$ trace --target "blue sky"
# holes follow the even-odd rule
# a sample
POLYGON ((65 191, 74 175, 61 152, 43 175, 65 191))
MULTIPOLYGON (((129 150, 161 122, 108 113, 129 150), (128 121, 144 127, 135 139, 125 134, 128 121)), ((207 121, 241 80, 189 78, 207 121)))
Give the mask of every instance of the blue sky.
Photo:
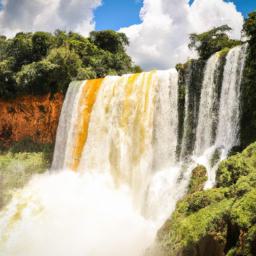
MULTIPOLYGON (((126 27, 131 25, 140 23, 139 13, 142 6, 143 0, 103 0, 103 5, 96 10, 95 12, 96 30, 112 29, 117 30, 122 27, 126 27)), ((238 10, 246 17, 248 13, 256 9, 256 0, 228 0, 225 2, 232 2, 236 5, 238 10)))
POLYGON ((248 13, 252 11, 256 10, 256 0, 234 0, 232 1, 226 1, 229 2, 234 2, 236 5, 238 10, 243 13, 244 16, 247 16, 248 13))
POLYGON ((97 9, 96 9, 95 13, 96 27, 97 30, 112 29, 117 30, 122 27, 126 27, 131 25, 134 24, 140 23, 139 13, 142 6, 143 2, 142 0, 103 0, 103 5, 97 9))

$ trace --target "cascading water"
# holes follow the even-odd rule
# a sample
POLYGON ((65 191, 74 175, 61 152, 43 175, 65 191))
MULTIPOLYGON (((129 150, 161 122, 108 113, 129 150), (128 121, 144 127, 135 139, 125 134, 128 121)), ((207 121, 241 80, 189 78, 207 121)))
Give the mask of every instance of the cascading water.
POLYGON ((231 49, 227 56, 226 61, 226 65, 224 71, 222 90, 221 94, 219 116, 219 120, 216 139, 215 144, 218 147, 223 147, 227 154, 230 149, 235 146, 239 145, 240 116, 240 88, 245 61, 247 45, 239 46, 231 49))
POLYGON ((189 143, 189 126, 186 126, 191 118, 199 118, 193 124, 197 130, 192 132, 195 140, 194 153, 190 162, 186 160, 186 164, 177 161, 176 152, 179 139, 178 74, 176 70, 150 72, 138 74, 118 76, 110 76, 106 78, 72 83, 69 87, 63 107, 59 124, 52 169, 63 171, 49 173, 33 178, 25 189, 16 192, 11 203, 0 214, 0 256, 39 256, 43 255, 80 256, 90 255, 101 256, 141 256, 153 241, 157 230, 174 209, 177 201, 185 194, 192 170, 199 162, 207 167, 209 176, 208 187, 214 184, 215 170, 210 163, 214 152, 221 147, 227 152, 238 142, 239 122, 239 94, 246 49, 246 45, 232 49, 227 56, 219 103, 217 80, 220 62, 218 53, 211 57, 206 65, 201 94, 200 104, 193 102, 200 97, 195 93, 189 94, 190 87, 186 88, 185 124, 183 138, 182 161, 187 153, 184 147, 189 143), (212 132, 217 125, 217 132, 212 132), (215 106, 220 106, 217 112, 215 106))
POLYGON ((177 156, 180 161, 184 161, 188 160, 191 155, 193 151, 196 137, 196 129, 198 120, 200 100, 200 94, 202 85, 203 73, 204 68, 205 64, 200 61, 191 61, 185 70, 184 78, 185 78, 184 84, 185 86, 184 109, 184 116, 179 121, 184 123, 180 129, 179 134, 181 134, 182 138, 180 141, 180 151, 177 156))
MULTIPOLYGON (((224 160, 227 156, 232 147, 239 145, 240 112, 240 88, 245 61, 246 57, 247 45, 245 45, 236 47, 230 50, 226 58, 226 62, 224 70, 219 108, 218 112, 213 111, 213 103, 216 99, 217 95, 214 88, 216 79, 212 79, 208 86, 210 89, 205 89, 206 91, 211 90, 212 94, 204 93, 204 89, 202 89, 200 108, 200 113, 199 122, 197 130, 197 139, 195 149, 196 156, 194 157, 195 161, 207 167, 208 175, 208 180, 205 186, 207 188, 213 187, 215 183, 216 171, 221 160, 224 160), (218 119, 216 138, 213 138, 214 120, 218 119), (205 136, 202 136, 201 132, 205 131, 205 136), (206 119, 202 116, 207 112, 206 119), (213 159, 217 156, 217 160, 213 159)), ((217 52, 208 62, 207 66, 213 58, 218 58, 218 54, 217 52)), ((212 75, 216 77, 216 71, 212 71, 212 75)), ((207 71, 205 75, 207 78, 207 71)))
POLYGON ((158 228, 174 208, 176 200, 185 193, 186 183, 182 182, 177 182, 180 177, 179 167, 175 164, 177 141, 178 117, 177 97, 178 85, 178 74, 175 70, 145 73, 78 82, 73 82, 68 89, 59 124, 53 163, 53 170, 70 169, 77 172, 55 172, 34 178, 26 188, 15 196, 13 201, 2 214, 0 221, 3 227, 4 236, 0 236, 0 248, 3 248, 4 255, 38 255, 117 255, 142 255, 145 250, 151 243, 158 228), (35 238, 33 245, 29 242, 35 238), (55 243, 56 238, 59 242, 55 243))
POLYGON ((78 117, 78 111, 70 111, 70 108, 77 109, 79 101, 78 99, 81 93, 82 85, 86 83, 83 81, 74 81, 69 86, 69 92, 68 92, 63 105, 58 127, 57 134, 61 134, 61 136, 57 136, 53 161, 52 168, 55 169, 63 169, 65 164, 64 162, 66 158, 67 154, 68 144, 73 142, 73 137, 75 133, 73 124, 78 117))
POLYGON ((213 125, 216 118, 217 114, 214 110, 214 106, 217 100, 218 100, 217 95, 217 84, 216 77, 219 70, 220 62, 219 54, 217 52, 209 59, 206 65, 205 73, 202 88, 201 94, 199 114, 198 123, 196 134, 196 139, 194 151, 195 155, 199 156, 204 153, 206 149, 208 149, 212 145, 213 133, 213 125))

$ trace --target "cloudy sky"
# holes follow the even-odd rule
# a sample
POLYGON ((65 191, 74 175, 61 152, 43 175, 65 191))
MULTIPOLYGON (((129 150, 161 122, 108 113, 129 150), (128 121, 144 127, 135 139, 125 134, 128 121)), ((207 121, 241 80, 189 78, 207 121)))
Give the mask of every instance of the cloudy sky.
POLYGON ((125 32, 129 38, 130 44, 128 51, 135 62, 147 70, 152 68, 165 69, 174 66, 176 63, 185 61, 191 54, 187 47, 189 34, 194 32, 199 33, 218 25, 227 24, 233 28, 232 37, 239 38, 244 16, 246 16, 249 11, 256 10, 256 0, 232 0, 228 1, 220 0, 0 0, 0 34, 11 36, 20 31, 35 31, 39 30, 48 31, 53 31, 58 28, 60 29, 76 31, 86 35, 93 30, 110 29, 125 32))

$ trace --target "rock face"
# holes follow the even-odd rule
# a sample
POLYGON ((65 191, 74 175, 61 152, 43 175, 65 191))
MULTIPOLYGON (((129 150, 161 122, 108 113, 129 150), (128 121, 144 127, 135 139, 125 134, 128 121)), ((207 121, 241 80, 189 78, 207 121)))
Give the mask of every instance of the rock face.
POLYGON ((9 147, 12 143, 21 141, 26 138, 31 138, 35 143, 49 144, 54 143, 56 133, 64 96, 59 93, 54 95, 38 96, 26 96, 17 98, 13 100, 0 100, 0 144, 9 147))

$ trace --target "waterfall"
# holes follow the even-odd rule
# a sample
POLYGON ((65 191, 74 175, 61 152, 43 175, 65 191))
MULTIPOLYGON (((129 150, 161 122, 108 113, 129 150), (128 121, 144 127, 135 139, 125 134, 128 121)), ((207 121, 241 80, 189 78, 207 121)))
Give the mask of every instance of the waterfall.
POLYGON ((163 71, 159 71, 159 82, 157 90, 158 90, 156 101, 156 105, 154 121, 154 135, 153 148, 154 150, 153 154, 154 160, 153 162, 155 170, 161 170, 167 168, 175 163, 176 156, 178 125, 178 109, 177 105, 178 95, 177 96, 178 90, 177 86, 178 84, 178 75, 176 71, 172 70, 171 69, 171 73, 163 71))
POLYGON ((221 94, 219 114, 219 120, 217 132, 217 136, 215 144, 218 147, 223 147, 227 153, 233 147, 239 145, 240 115, 240 94, 241 88, 240 88, 245 61, 247 45, 242 45, 244 46, 239 46, 232 49, 229 52, 226 59, 226 63, 224 71, 223 81, 221 94))
POLYGON ((198 156, 202 155, 205 151, 207 149, 212 146, 213 142, 213 134, 214 122, 217 117, 217 112, 213 110, 215 105, 218 98, 217 90, 218 85, 216 80, 217 72, 219 71, 220 61, 219 55, 220 54, 216 53, 209 59, 206 65, 204 78, 202 87, 200 103, 199 116, 197 128, 196 133, 196 139, 194 151, 194 154, 198 156))
POLYGON ((102 256, 108 255, 117 256, 142 256, 153 241, 158 229, 174 210, 176 203, 186 192, 193 168, 198 164, 202 164, 207 168, 208 180, 206 188, 214 186, 216 171, 220 161, 226 157, 231 148, 239 143, 240 103, 240 88, 247 46, 231 48, 224 61, 219 52, 214 54, 207 62, 203 70, 203 64, 190 63, 184 85, 184 113, 180 114, 179 97, 181 88, 177 71, 173 69, 165 71, 155 71, 119 76, 109 76, 105 78, 71 83, 67 92, 58 126, 52 171, 43 175, 34 177, 24 189, 16 192, 11 202, 0 214, 0 255, 27 256, 59 255, 66 256, 74 255, 79 256, 89 255, 102 256), (219 159, 212 163, 217 151, 219 159))
POLYGON ((201 97, 199 122, 197 130, 197 139, 195 149, 196 158, 194 157, 195 161, 207 167, 208 180, 205 186, 207 188, 213 187, 215 183, 216 173, 219 163, 227 157, 232 147, 239 145, 240 115, 240 88, 245 61, 246 57, 247 45, 238 46, 230 50, 226 57, 226 61, 224 69, 223 78, 219 103, 219 108, 217 112, 214 109, 213 105, 217 98, 216 88, 216 84, 218 73, 218 65, 216 60, 218 57, 218 53, 211 57, 208 62, 207 65, 201 97), (211 70, 211 77, 209 85, 205 83, 209 76, 207 69, 211 70), (215 69, 210 68, 212 59, 215 59, 215 69), (213 137, 213 129, 217 128, 216 138, 213 137), (214 121, 218 120, 216 127, 215 128, 214 121), (207 93, 210 89, 211 93, 207 93))
POLYGON ((196 131, 198 119, 199 111, 200 99, 200 95, 202 84, 204 65, 204 63, 200 61, 191 61, 187 67, 184 74, 185 78, 185 91, 184 114, 184 120, 182 132, 182 137, 180 151, 180 155, 178 155, 180 161, 187 161, 191 155, 193 151, 196 137, 196 131))
POLYGON ((77 114, 78 114, 76 110, 78 106, 78 99, 81 92, 82 86, 86 83, 83 81, 75 81, 70 84, 67 93, 62 109, 58 127, 53 160, 52 167, 54 169, 63 169, 65 166, 65 161, 66 153, 68 146, 68 142, 72 143, 73 139, 71 135, 75 134, 74 127, 74 123, 77 118, 77 114))
POLYGON ((4 255, 34 256, 47 255, 53 256, 58 255, 94 255, 98 256, 107 255, 119 256, 121 251, 124 256, 141 256, 154 239, 157 230, 174 209, 177 200, 185 193, 188 181, 188 175, 180 182, 180 167, 176 160, 176 151, 178 140, 178 74, 176 70, 154 71, 137 74, 118 76, 109 76, 105 78, 71 83, 67 92, 60 119, 58 129, 52 169, 64 171, 54 172, 32 179, 26 188, 15 195, 12 202, 0 216, 0 223, 2 234, 0 238, 0 248, 3 248, 4 255), (36 239, 31 246, 32 239, 36 239))

